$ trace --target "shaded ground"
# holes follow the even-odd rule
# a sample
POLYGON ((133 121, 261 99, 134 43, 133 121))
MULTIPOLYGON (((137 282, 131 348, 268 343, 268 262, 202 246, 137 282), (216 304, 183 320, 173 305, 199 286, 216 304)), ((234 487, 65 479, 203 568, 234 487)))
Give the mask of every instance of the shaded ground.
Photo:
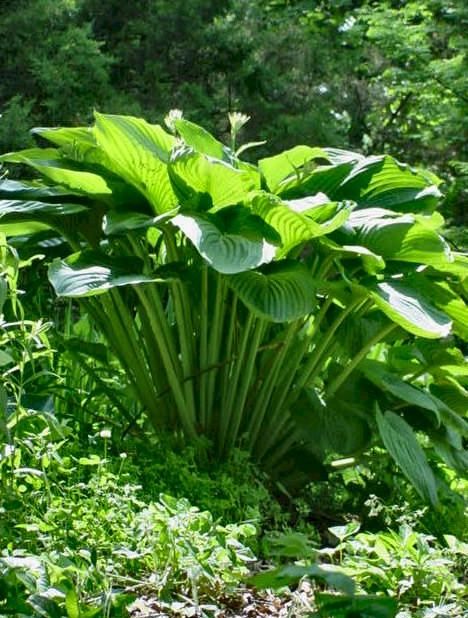
POLYGON ((267 591, 256 591, 246 588, 238 590, 237 594, 225 599, 221 599, 218 605, 195 605, 192 599, 182 599, 176 602, 166 603, 150 595, 143 596, 133 603, 130 609, 131 618, 170 618, 174 617, 187 618, 255 618, 259 617, 286 618, 300 618, 308 616, 313 609, 312 603, 313 595, 309 582, 304 582, 293 592, 279 596, 267 591))

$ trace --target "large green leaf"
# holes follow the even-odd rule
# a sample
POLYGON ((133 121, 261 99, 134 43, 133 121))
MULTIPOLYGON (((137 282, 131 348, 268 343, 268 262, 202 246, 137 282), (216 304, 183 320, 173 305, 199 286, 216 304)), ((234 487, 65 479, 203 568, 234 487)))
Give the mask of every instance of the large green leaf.
POLYGON ((89 210, 85 206, 78 204, 49 203, 36 201, 8 200, 0 200, 0 220, 4 219, 4 222, 18 222, 28 220, 42 222, 46 216, 60 216, 74 214, 89 210))
POLYGON ((5 179, 0 182, 0 198, 4 199, 29 200, 37 201, 61 200, 67 196, 80 195, 68 189, 57 185, 51 186, 36 182, 20 181, 5 179))
POLYGON ((297 178, 303 173, 302 169, 306 164, 311 163, 315 160, 328 161, 328 157, 326 153, 323 149, 300 145, 272 157, 261 159, 258 164, 262 174, 270 191, 275 193, 279 192, 280 184, 290 177, 297 178))
POLYGON ((159 214, 173 209, 177 202, 168 176, 167 165, 171 150, 175 143, 175 138, 167 133, 158 125, 152 125, 141 119, 127 116, 106 115, 95 113, 96 120, 94 134, 97 144, 105 153, 112 171, 131 184, 141 192, 151 204, 155 214, 159 214))
POLYGON ((352 205, 347 203, 319 205, 315 209, 310 203, 306 205, 303 212, 296 210, 297 204, 283 201, 277 196, 264 192, 260 192, 251 199, 252 211, 277 230, 281 237, 282 245, 277 254, 279 258, 284 256, 297 245, 317 237, 325 235, 340 227, 348 218, 352 205), (325 208, 329 218, 325 219, 323 215, 325 208))
POLYGON ((356 245, 340 245, 328 238, 321 240, 321 246, 326 248, 330 252, 335 254, 343 260, 360 258, 362 262, 365 271, 370 274, 374 275, 381 271, 385 268, 385 262, 383 258, 368 249, 368 248, 356 245))
POLYGON ((212 268, 221 273, 228 274, 240 273, 255 268, 272 260, 275 256, 276 246, 267 240, 262 228, 264 224, 260 219, 250 215, 238 225, 240 216, 230 221, 225 221, 219 216, 204 214, 179 214, 170 221, 187 236, 200 254, 212 268))
POLYGON ((143 264, 138 258, 112 258, 102 253, 95 251, 86 251, 73 254, 64 260, 55 259, 49 267, 48 275, 57 295, 67 297, 84 297, 101 294, 112 288, 127 285, 132 285, 157 281, 159 277, 153 277, 142 274, 143 264))
MULTIPOLYGON (((315 168, 311 171, 307 166, 301 171, 283 180, 276 191, 279 194, 285 199, 296 199, 306 197, 320 193, 324 193, 334 201, 344 201, 336 199, 337 191, 340 185, 350 172, 353 166, 352 161, 345 161, 336 165, 321 165, 315 168)), ((344 200, 348 199, 345 195, 344 200)))
POLYGON ((202 127, 183 118, 179 118, 174 122, 175 128, 186 144, 198 152, 207 155, 212 158, 231 162, 232 158, 232 152, 212 135, 202 127))
POLYGON ((259 188, 259 175, 254 176, 250 170, 237 169, 224 161, 206 156, 191 149, 184 148, 175 151, 169 166, 169 172, 174 190, 183 206, 187 206, 191 209, 209 209, 213 212, 222 208, 240 203, 246 198, 249 192, 259 188))
POLYGON ((391 411, 387 411, 383 414, 378 410, 376 416, 378 428, 383 442, 392 457, 424 500, 436 505, 438 501, 436 483, 432 470, 429 465, 423 450, 418 441, 412 429, 404 419, 391 411))
POLYGON ((166 213, 153 217, 146 214, 134 211, 119 210, 115 209, 110 211, 104 216, 103 223, 103 230, 106 235, 124 234, 131 231, 144 230, 150 227, 157 226, 169 220, 174 213, 166 213))
POLYGON ((386 369, 384 364, 373 360, 365 360, 360 364, 359 369, 364 373, 367 378, 377 386, 390 393, 395 397, 412 405, 431 411, 435 416, 439 424, 441 418, 438 410, 442 407, 440 402, 428 392, 415 387, 409 384, 399 377, 386 369))
POLYGON ((37 127, 32 130, 32 133, 46 139, 57 146, 63 146, 75 143, 87 143, 91 146, 95 146, 95 140, 92 127, 59 127, 55 128, 43 127, 37 127))
POLYGON ((427 298, 431 298, 431 303, 451 318, 453 322, 453 331, 460 337, 468 342, 468 308, 464 300, 451 289, 448 283, 433 280, 421 273, 415 273, 405 277, 405 283, 418 290, 427 298))
POLYGON ((92 172, 75 169, 72 162, 64 160, 57 149, 48 148, 46 149, 30 149, 4 155, 0 156, 0 161, 25 164, 35 169, 48 179, 71 190, 88 195, 100 195, 98 196, 110 195, 112 191, 107 181, 101 176, 92 172))
POLYGON ((335 239, 342 244, 363 246, 387 260, 395 260, 434 265, 450 262, 451 256, 449 247, 442 237, 434 230, 430 222, 426 225, 422 216, 417 219, 410 214, 401 215, 381 208, 367 208, 352 212, 345 226, 336 233, 335 239))
POLYGON ((320 459, 324 459, 327 453, 346 455, 354 454, 369 445, 371 435, 368 423, 364 419, 358 408, 350 402, 342 401, 335 397, 325 402, 317 394, 313 388, 308 388, 303 391, 291 410, 291 415, 302 438, 308 446, 320 459))
POLYGON ((434 174, 413 169, 397 161, 389 156, 371 156, 354 166, 337 191, 333 196, 334 199, 348 199, 355 200, 360 207, 377 207, 400 211, 434 210, 441 196, 441 194, 437 187, 440 181, 434 174))
POLYGON ((430 338, 439 338, 447 336, 451 331, 452 322, 448 316, 434 307, 423 293, 411 285, 406 285, 405 280, 389 279, 389 280, 367 285, 366 289, 377 306, 393 321, 408 331, 418 336, 430 338))
POLYGON ((297 319, 310 313, 316 305, 315 290, 315 282, 306 267, 297 262, 286 260, 282 260, 270 264, 259 270, 242 273, 229 278, 229 283, 239 296, 246 306, 258 316, 274 322, 284 322, 297 319))

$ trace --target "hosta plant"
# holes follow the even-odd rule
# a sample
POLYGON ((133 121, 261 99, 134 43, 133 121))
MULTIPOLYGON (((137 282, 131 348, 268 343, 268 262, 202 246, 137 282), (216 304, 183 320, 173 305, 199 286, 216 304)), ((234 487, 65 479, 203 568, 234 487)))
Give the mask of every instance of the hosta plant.
MULTIPOLYGON (((393 347, 416 346, 423 340, 449 339, 453 334, 466 339, 468 314, 465 304, 467 257, 451 251, 439 232, 444 220, 435 210, 440 196, 439 180, 429 172, 415 170, 386 155, 367 157, 343 150, 300 146, 250 165, 239 157, 245 146, 235 151, 236 134, 244 118, 233 114, 230 148, 176 112, 167 117, 169 131, 138 118, 96 114, 94 127, 35 129, 41 147, 3 155, 1 161, 30 167, 39 178, 21 181, 4 179, 0 186, 2 230, 11 235, 29 235, 28 245, 45 247, 62 238, 62 255, 49 265, 49 278, 58 296, 76 298, 97 323, 128 374, 136 396, 156 429, 181 432, 189 441, 205 435, 219 457, 241 444, 267 469, 292 476, 299 469, 312 477, 322 475, 328 454, 355 455, 379 438, 423 496, 436 503, 436 484, 415 431, 436 437, 439 453, 453 465, 463 467, 462 435, 467 432, 460 403, 466 399, 463 368, 440 378, 437 391, 430 390, 434 380, 424 366, 396 376, 387 370, 386 359, 393 347)), ((462 367, 458 352, 447 352, 458 357, 450 366, 462 367)))

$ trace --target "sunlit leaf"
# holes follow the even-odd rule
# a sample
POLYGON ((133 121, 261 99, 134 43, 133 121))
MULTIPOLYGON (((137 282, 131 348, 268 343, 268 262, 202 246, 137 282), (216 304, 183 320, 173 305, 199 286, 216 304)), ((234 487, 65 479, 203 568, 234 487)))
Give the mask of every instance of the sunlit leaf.
POLYGON ((315 291, 316 283, 306 268, 296 261, 282 260, 266 266, 259 270, 242 273, 229 278, 229 283, 247 307, 260 317, 276 322, 283 322, 297 319, 310 313, 316 305, 315 291))

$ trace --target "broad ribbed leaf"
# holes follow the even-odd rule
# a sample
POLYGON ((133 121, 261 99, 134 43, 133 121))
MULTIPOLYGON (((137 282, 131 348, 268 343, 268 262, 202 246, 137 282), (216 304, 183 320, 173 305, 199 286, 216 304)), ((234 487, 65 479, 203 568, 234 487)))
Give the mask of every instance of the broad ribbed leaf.
POLYGON ((313 207, 308 208, 303 212, 297 211, 293 208, 291 203, 281 201, 279 197, 263 192, 254 196, 251 202, 252 211, 274 228, 281 236, 282 244, 277 253, 278 258, 284 256, 294 247, 311 239, 325 235, 340 227, 348 218, 350 211, 350 207, 347 203, 337 204, 327 204, 328 221, 322 216, 325 211, 325 207, 319 206, 316 213, 313 207), (311 213, 323 221, 319 223, 312 218, 311 213))
POLYGON ((430 223, 424 225, 422 216, 417 220, 410 214, 399 215, 390 211, 379 208, 369 208, 352 212, 345 226, 336 233, 335 239, 342 244, 363 246, 387 260, 395 260, 434 265, 445 264, 451 260, 450 249, 446 242, 433 228, 430 223))
MULTIPOLYGON (((342 201, 336 199, 337 192, 342 182, 348 175, 353 167, 352 161, 346 161, 336 165, 320 165, 311 171, 307 166, 299 173, 288 177, 281 182, 276 191, 279 194, 285 199, 291 200, 321 193, 328 195, 334 201, 342 201)), ((349 199, 345 195, 344 200, 349 199)))
POLYGON ((137 258, 113 258, 92 250, 73 254, 64 260, 55 260, 49 267, 48 275, 57 295, 67 297, 85 297, 103 293, 112 288, 125 285, 131 285, 151 282, 157 280, 157 277, 152 277, 142 274, 143 263, 137 258))
POLYGON ((304 172, 300 170, 306 165, 316 160, 328 161, 328 157, 326 153, 323 149, 300 145, 272 157, 261 159, 258 164, 262 174, 270 191, 274 193, 278 192, 281 182, 290 177, 296 178, 304 172))
POLYGON ((287 260, 281 260, 264 267, 260 270, 242 273, 229 278, 229 283, 247 307, 258 316, 274 322, 283 322, 295 320, 308 314, 313 310, 316 304, 315 291, 315 282, 305 266, 299 263, 287 260))
POLYGON ((202 127, 183 118, 176 120, 174 124, 179 134, 186 144, 198 152, 209 156, 216 159, 228 161, 232 161, 232 155, 231 151, 206 130, 202 127))
POLYGON ((78 195, 69 189, 57 185, 53 186, 44 185, 39 182, 32 182, 9 180, 0 181, 0 198, 5 199, 28 200, 50 200, 55 198, 62 199, 66 196, 78 195))
POLYGON ((245 226, 239 229, 234 225, 225 225, 221 227, 222 220, 211 215, 179 214, 170 221, 187 236, 200 254, 212 268, 221 273, 228 274, 240 273, 255 268, 272 260, 275 256, 276 246, 265 239, 260 224, 252 217, 245 222, 245 226))
POLYGON ((191 209, 209 209, 213 212, 222 208, 242 202, 247 196, 249 192, 259 188, 259 175, 254 176, 250 170, 237 169, 224 161, 212 158, 189 149, 183 149, 176 152, 169 166, 169 172, 174 190, 183 206, 187 206, 191 209))
POLYGON ((468 307, 461 297, 451 290, 448 284, 440 281, 433 281, 427 277, 422 273, 417 273, 405 277, 405 283, 418 290, 428 298, 430 299, 432 304, 451 318, 453 322, 453 331, 464 340, 468 342, 468 307))
POLYGON ((167 133, 159 125, 152 125, 141 119, 127 116, 104 115, 95 113, 96 122, 94 132, 97 145, 104 151, 112 167, 112 171, 120 176, 135 187, 147 198, 156 215, 173 209, 177 201, 170 182, 167 169, 167 164, 170 152, 175 143, 175 138, 167 133))
POLYGON ((408 331, 418 336, 430 338, 439 338, 447 336, 451 330, 452 323, 446 314, 436 309, 418 289, 397 280, 389 280, 367 286, 366 288, 377 306, 393 321, 408 331))
POLYGON ((427 172, 414 170, 408 166, 400 163, 389 156, 373 156, 365 159, 355 166, 349 174, 343 181, 338 191, 332 197, 339 200, 344 199, 355 200, 360 207, 377 207, 404 212, 408 211, 433 210, 442 195, 436 186, 441 182, 436 176, 427 172))
POLYGON ((468 289, 467 285, 468 279, 468 255, 461 253, 452 251, 452 261, 448 263, 439 263, 433 267, 439 271, 444 272, 455 275, 460 278, 465 285, 465 291, 468 297, 468 289))
POLYGON ((392 457, 405 475, 410 481, 423 499, 436 505, 438 501, 436 483, 433 473, 427 461, 425 454, 409 424, 402 418, 389 410, 383 414, 378 410, 376 416, 378 428, 383 442, 392 457))
POLYGON ((30 149, 4 155, 0 157, 0 161, 25 164, 35 169, 48 179, 58 184, 84 194, 93 195, 109 195, 113 192, 104 178, 97 174, 73 168, 73 163, 63 160, 58 150, 51 148, 46 149, 30 149))
POLYGON ((154 217, 149 216, 145 214, 137 212, 116 210, 112 210, 104 216, 103 225, 103 230, 106 235, 124 234, 130 231, 139 230, 143 230, 153 226, 156 226, 170 219, 172 213, 167 213, 154 217))
POLYGON ((385 365, 379 362, 371 360, 366 360, 360 364, 359 368, 370 381, 380 388, 390 393, 395 397, 415 406, 431 411, 435 416, 439 424, 441 420, 439 410, 440 406, 438 401, 428 392, 415 387, 401 379, 400 377, 386 370, 385 365))
POLYGON ((318 457, 323 459, 328 452, 343 455, 350 455, 368 446, 371 436, 369 426, 362 417, 362 413, 353 405, 335 398, 325 402, 317 394, 312 387, 304 390, 291 411, 291 415, 302 438, 308 446, 318 457))
POLYGON ((28 220, 39 221, 43 221, 45 217, 56 216, 60 216, 74 214, 88 210, 88 208, 79 204, 70 204, 50 203, 35 201, 9 200, 0 200, 0 219, 3 222, 18 222, 28 220))
POLYGON ((323 240, 322 241, 322 246, 325 246, 330 252, 335 253, 342 259, 356 259, 358 256, 362 261, 364 270, 370 274, 375 274, 381 271, 385 268, 385 262, 381 256, 374 253, 365 247, 350 245, 339 245, 328 238, 323 240))
POLYGON ((88 127, 62 127, 58 128, 38 127, 30 131, 34 134, 46 139, 57 146, 63 146, 75 143, 87 143, 91 146, 95 146, 95 140, 92 128, 88 127))

